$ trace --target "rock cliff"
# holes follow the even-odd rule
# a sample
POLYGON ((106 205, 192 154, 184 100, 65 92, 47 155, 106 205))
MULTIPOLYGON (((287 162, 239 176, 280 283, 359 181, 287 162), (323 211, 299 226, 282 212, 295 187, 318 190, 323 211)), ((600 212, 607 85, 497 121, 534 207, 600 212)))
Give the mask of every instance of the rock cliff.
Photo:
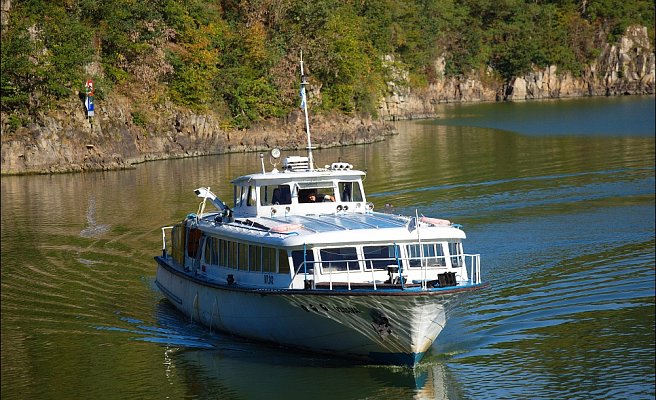
MULTIPOLYGON (((395 79, 388 83, 388 94, 381 102, 379 109, 382 116, 389 120, 419 118, 435 115, 435 106, 441 103, 456 102, 499 101, 503 100, 512 101, 538 99, 606 95, 645 94, 654 94, 655 66, 655 58, 646 27, 633 26, 628 28, 625 34, 617 44, 606 44, 602 47, 598 58, 586 68, 581 77, 574 76, 569 72, 562 72, 554 65, 541 70, 536 70, 524 76, 516 77, 509 82, 503 82, 490 70, 474 71, 467 76, 439 79, 426 87, 418 89, 410 88, 406 72, 396 69, 395 79)), ((443 58, 439 58, 434 67, 439 76, 444 76, 445 67, 443 58)), ((385 60, 392 65, 392 58, 385 60)))
MULTIPOLYGON (((141 115, 143 108, 134 111, 135 102, 124 97, 114 96, 96 103, 95 117, 87 118, 83 104, 76 102, 62 105, 59 110, 39 117, 37 122, 6 135, 8 121, 4 117, 2 121, 2 174, 50 173, 121 169, 130 168, 134 164, 150 160, 185 157, 233 152, 266 150, 275 147, 286 149, 304 149, 307 144, 302 111, 294 111, 284 119, 271 120, 246 130, 225 129, 217 116, 210 112, 202 115, 167 104, 148 111, 147 115, 141 115)), ((379 119, 367 117, 349 117, 342 115, 324 115, 311 117, 313 147, 325 147, 374 142, 394 133, 392 126, 379 119)))

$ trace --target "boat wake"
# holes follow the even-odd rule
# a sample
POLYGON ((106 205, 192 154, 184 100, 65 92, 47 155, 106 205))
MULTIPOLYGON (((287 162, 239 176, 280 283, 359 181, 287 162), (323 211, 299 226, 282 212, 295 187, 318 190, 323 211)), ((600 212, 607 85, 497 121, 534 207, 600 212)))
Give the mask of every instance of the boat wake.
POLYGON ((93 237, 97 237, 101 236, 109 230, 110 225, 104 224, 98 224, 95 217, 96 211, 96 205, 95 198, 91 197, 89 200, 86 219, 87 219, 87 227, 80 232, 80 236, 87 238, 93 237))

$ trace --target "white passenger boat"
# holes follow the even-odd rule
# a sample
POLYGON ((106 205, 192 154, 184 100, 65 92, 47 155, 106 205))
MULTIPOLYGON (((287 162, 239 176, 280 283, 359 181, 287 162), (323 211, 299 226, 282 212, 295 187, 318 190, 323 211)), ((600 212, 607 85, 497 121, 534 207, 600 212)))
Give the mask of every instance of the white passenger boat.
POLYGON ((272 150, 273 169, 267 171, 261 154, 261 172, 233 179, 233 206, 229 207, 204 186, 194 191, 201 200, 199 210, 173 226, 163 227, 163 255, 155 257, 158 264, 156 284, 173 305, 192 319, 214 329, 243 337, 299 349, 357 358, 376 363, 414 366, 434 342, 445 324, 448 308, 463 293, 482 288, 479 254, 464 254, 462 244, 465 234, 460 226, 443 219, 378 213, 367 199, 362 182, 365 173, 344 162, 336 162, 319 169, 314 165, 305 98, 305 82, 301 60, 301 95, 305 113, 308 148, 306 156, 289 156, 281 160, 279 149, 272 150))

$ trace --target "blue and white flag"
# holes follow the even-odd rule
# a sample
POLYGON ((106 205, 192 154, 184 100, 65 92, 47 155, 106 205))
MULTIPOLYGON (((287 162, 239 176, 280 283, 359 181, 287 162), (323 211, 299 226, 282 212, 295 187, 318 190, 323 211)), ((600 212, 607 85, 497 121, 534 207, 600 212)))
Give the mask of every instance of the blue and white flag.
POLYGON ((301 109, 305 109, 306 107, 306 98, 305 89, 302 85, 300 91, 301 102, 300 107, 301 109))
POLYGON ((416 228, 417 226, 417 219, 416 217, 412 217, 408 223, 407 228, 409 232, 413 232, 416 228))
POLYGON ((85 100, 85 106, 87 110, 87 116, 90 117, 94 116, 94 107, 93 96, 87 96, 85 100))

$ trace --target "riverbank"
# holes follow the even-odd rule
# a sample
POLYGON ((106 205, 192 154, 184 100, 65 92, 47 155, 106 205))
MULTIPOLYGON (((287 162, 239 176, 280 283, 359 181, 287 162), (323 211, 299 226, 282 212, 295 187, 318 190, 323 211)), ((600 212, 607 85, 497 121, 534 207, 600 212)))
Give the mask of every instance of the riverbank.
MULTIPOLYGON (((130 93, 130 90, 118 90, 96 101, 96 116, 87 119, 85 108, 79 98, 72 98, 51 112, 36 116, 32 122, 16 129, 12 128, 9 115, 0 114, 2 141, 0 165, 2 175, 38 174, 124 169, 146 161, 252 151, 265 151, 275 147, 286 149, 302 149, 306 147, 304 119, 300 110, 293 111, 284 118, 264 121, 247 129, 238 130, 227 127, 219 114, 212 111, 198 113, 165 101, 152 101, 153 93, 134 93, 129 97, 118 93, 130 93)), ((447 103, 517 101, 580 97, 654 94, 656 63, 646 27, 634 26, 629 28, 617 44, 604 44, 597 59, 587 67, 581 77, 559 71, 555 65, 504 81, 492 70, 474 71, 465 76, 446 77, 443 57, 434 61, 438 77, 429 85, 417 88, 411 85, 408 72, 394 67, 393 57, 388 58, 393 77, 388 83, 388 93, 379 101, 378 116, 311 113, 312 144, 317 147, 331 147, 376 142, 396 133, 389 121, 439 117, 436 112, 437 105, 447 103)))

